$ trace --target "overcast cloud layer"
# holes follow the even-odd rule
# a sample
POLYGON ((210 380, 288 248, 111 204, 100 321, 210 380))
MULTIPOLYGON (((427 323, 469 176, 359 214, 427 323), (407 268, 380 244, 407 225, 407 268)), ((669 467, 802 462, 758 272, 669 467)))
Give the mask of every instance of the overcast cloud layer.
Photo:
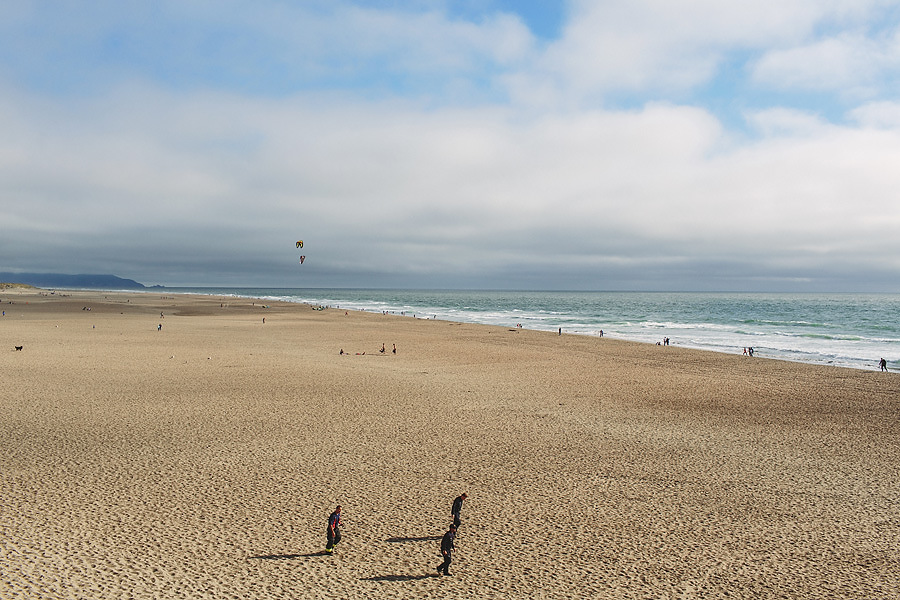
POLYGON ((900 0, 761 0, 752 3, 715 0, 610 0, 528 3, 480 1, 133 2, 8 2, 0 7, 0 271, 111 273, 147 284, 545 289, 900 291, 900 0), (295 240, 305 240, 301 265, 295 240))

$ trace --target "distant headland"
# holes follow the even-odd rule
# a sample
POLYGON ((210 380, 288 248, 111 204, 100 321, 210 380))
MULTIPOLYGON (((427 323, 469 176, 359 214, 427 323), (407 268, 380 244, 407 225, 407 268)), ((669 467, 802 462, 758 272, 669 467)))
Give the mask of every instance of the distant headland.
POLYGON ((22 273, 0 272, 0 282, 4 282, 29 285, 44 288, 89 289, 117 289, 126 290, 147 289, 147 286, 133 280, 106 274, 78 274, 74 275, 53 273, 22 273))

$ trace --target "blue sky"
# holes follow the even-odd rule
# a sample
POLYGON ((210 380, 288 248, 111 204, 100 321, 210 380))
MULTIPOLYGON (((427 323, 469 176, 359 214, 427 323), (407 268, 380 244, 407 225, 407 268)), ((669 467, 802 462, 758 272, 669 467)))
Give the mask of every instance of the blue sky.
POLYGON ((0 271, 109 272, 148 284, 546 289, 900 291, 900 0, 762 0, 754 2, 644 0, 525 2, 508 0, 234 1, 16 2, 0 7, 0 271), (305 239, 303 266, 293 243, 305 239))

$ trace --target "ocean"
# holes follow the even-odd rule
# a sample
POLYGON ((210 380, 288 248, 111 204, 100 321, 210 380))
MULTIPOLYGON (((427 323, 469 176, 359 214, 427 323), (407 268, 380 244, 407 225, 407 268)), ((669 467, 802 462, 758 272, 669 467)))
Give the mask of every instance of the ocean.
POLYGON ((900 369, 900 294, 843 294, 606 292, 497 291, 336 289, 220 288, 162 288, 167 291, 257 298, 312 304, 343 309, 383 312, 414 317, 552 331, 562 328, 564 333, 615 338, 654 344, 668 338, 671 345, 742 355, 744 348, 753 347, 755 356, 809 363, 873 370, 883 356, 892 371, 900 369))

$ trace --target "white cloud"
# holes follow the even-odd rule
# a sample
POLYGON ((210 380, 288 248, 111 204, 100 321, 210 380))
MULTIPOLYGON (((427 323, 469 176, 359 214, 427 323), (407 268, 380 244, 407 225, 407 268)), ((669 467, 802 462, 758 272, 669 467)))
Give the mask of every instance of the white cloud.
MULTIPOLYGON (((796 80, 801 77, 798 67, 813 51, 805 49, 834 44, 827 38, 819 40, 822 31, 853 31, 881 15, 883 9, 897 4, 891 0, 854 1, 774 0, 746 3, 699 0, 672 2, 665 0, 617 0, 602 3, 580 0, 572 3, 571 17, 560 40, 550 46, 534 71, 509 77, 514 96, 525 101, 534 90, 547 102, 595 101, 616 93, 682 93, 708 83, 717 75, 732 56, 765 54, 756 67, 757 79, 767 83, 783 74, 771 72, 784 62, 796 80)), ((872 49, 840 50, 848 71, 872 49)), ((816 65, 806 77, 811 77, 822 66, 816 65)), ((831 88, 842 85, 838 80, 831 88)))
POLYGON ((900 208, 890 201, 900 177, 884 167, 900 161, 900 134, 881 130, 868 132, 833 126, 799 112, 771 111, 755 116, 764 136, 752 145, 734 146, 715 118, 704 110, 657 103, 635 111, 589 111, 525 117, 512 109, 425 110, 406 103, 369 103, 301 98, 254 100, 216 93, 186 95, 128 86, 109 98, 65 106, 7 97, 8 119, 20 124, 16 134, 0 143, 0 155, 25 157, 2 165, 2 212, 18 225, 0 244, 25 244, 34 257, 53 256, 68 246, 71 258, 100 261, 117 243, 116 261, 132 254, 130 276, 159 281, 185 259, 204 268, 190 277, 210 277, 245 264, 269 265, 259 271, 276 281, 294 268, 293 239, 307 238, 308 273, 354 269, 369 273, 434 271, 458 276, 480 270, 508 274, 541 265, 580 265, 589 271, 635 262, 646 265, 684 264, 714 256, 809 265, 831 251, 847 260, 900 251, 900 243, 884 229, 900 220, 900 208))
MULTIPOLYGON (((63 255, 75 271, 120 269, 117 274, 151 282, 216 284, 241 272, 248 283, 276 284, 296 274, 294 239, 307 240, 304 285, 365 285, 392 274, 414 286, 424 278, 489 282, 537 276, 550 283, 556 271, 587 286, 602 286, 600 273, 628 271, 662 285, 665 275, 705 270, 799 278, 838 262, 846 272, 878 255, 900 255, 900 207, 892 199, 900 184, 900 110, 893 101, 870 102, 848 113, 854 126, 832 124, 812 110, 774 107, 748 112, 754 138, 734 136, 702 102, 649 101, 708 81, 734 49, 768 51, 755 72, 775 74, 775 58, 794 55, 799 69, 804 47, 818 58, 827 46, 820 27, 861 22, 881 6, 874 2, 764 2, 731 7, 712 0, 676 3, 648 0, 641 2, 574 3, 561 40, 542 51, 519 19, 493 15, 477 23, 454 22, 441 12, 362 9, 349 4, 263 5, 257 12, 235 3, 225 15, 198 4, 166 4, 169 22, 188 22, 196 10, 205 25, 190 24, 185 39, 157 55, 153 69, 134 68, 83 95, 29 91, 9 75, 0 84, 0 218, 5 225, 0 248, 0 269, 60 270, 63 255), (212 71, 235 57, 237 72, 218 80, 153 76, 187 50, 205 47, 217 38, 226 48, 177 67, 212 71), (288 88, 244 86, 241 70, 284 66, 286 75, 325 72, 330 83, 288 88), (450 91, 485 83, 515 89, 513 103, 432 101, 450 91), (371 79, 415 79, 411 95, 369 93, 382 85, 349 77, 347 86, 333 82, 379 64, 371 79), (632 90, 639 99, 632 110, 603 109, 605 94, 632 90), (205 27, 212 21, 222 21, 212 34, 205 27)), ((826 39, 839 41, 830 51, 842 60, 831 81, 852 84, 856 61, 879 51, 884 59, 856 83, 889 68, 892 49, 870 35, 842 30, 826 39)), ((108 24, 93 24, 89 38, 114 28, 115 17, 108 24)))
POLYGON ((446 14, 437 12, 407 13, 358 8, 344 4, 316 25, 317 32, 313 34, 316 48, 303 44, 304 51, 322 52, 327 62, 336 55, 354 55, 366 62, 382 60, 381 68, 409 73, 460 72, 465 73, 481 69, 484 61, 500 65, 516 64, 528 57, 533 48, 534 38, 521 21, 511 15, 496 15, 477 23, 449 20, 446 14))
POLYGON ((862 127, 871 128, 900 129, 900 102, 884 101, 878 101, 864 104, 849 112, 849 116, 862 127))
POLYGON ((768 138, 776 138, 785 136, 810 138, 820 134, 832 126, 819 116, 798 110, 781 108, 774 108, 747 114, 747 120, 759 133, 768 138))
POLYGON ((408 92, 435 97, 468 83, 473 90, 483 92, 495 70, 516 67, 534 56, 535 38, 519 18, 512 14, 492 13, 477 22, 454 19, 441 9, 401 3, 386 9, 366 8, 344 1, 298 3, 192 2, 164 1, 150 5, 102 1, 85 6, 68 3, 51 6, 31 5, 30 10, 6 11, 9 21, 0 20, 0 55, 11 77, 74 94, 91 93, 130 78, 146 79, 179 89, 235 89, 262 96, 280 96, 309 89, 364 90, 385 95, 408 92))
POLYGON ((846 33, 801 46, 773 50, 764 55, 752 68, 752 77, 757 83, 779 89, 795 89, 817 91, 834 91, 856 95, 870 95, 880 87, 882 78, 887 73, 896 73, 900 64, 900 48, 896 34, 887 39, 873 39, 859 33, 846 33))

